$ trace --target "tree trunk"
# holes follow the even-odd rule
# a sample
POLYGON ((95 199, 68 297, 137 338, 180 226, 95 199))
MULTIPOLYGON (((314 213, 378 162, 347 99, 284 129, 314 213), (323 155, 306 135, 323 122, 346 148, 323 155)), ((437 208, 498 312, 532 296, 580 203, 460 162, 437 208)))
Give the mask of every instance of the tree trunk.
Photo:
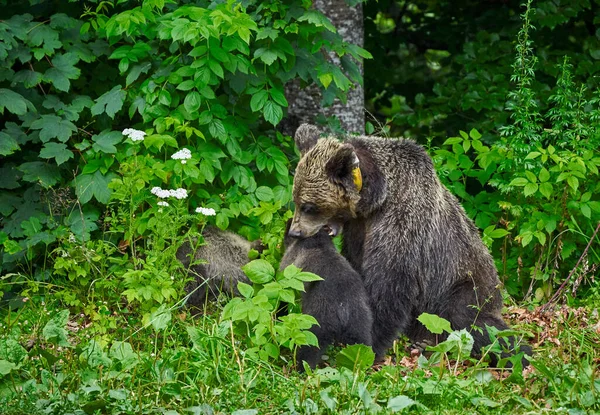
MULTIPOLYGON (((286 133, 292 134, 300 123, 314 123, 317 116, 321 113, 327 117, 335 116, 340 120, 342 128, 347 131, 363 134, 365 121, 364 110, 364 93, 362 85, 357 85, 348 92, 346 105, 337 98, 332 105, 324 108, 321 105, 321 91, 315 84, 305 88, 301 88, 299 80, 295 80, 286 85, 286 95, 289 103, 287 121, 285 128, 286 133)), ((331 1, 315 0, 314 4, 315 8, 322 12, 334 25, 345 42, 354 44, 363 47, 364 41, 362 2, 354 7, 348 6, 345 0, 335 0, 331 1)), ((330 58, 333 63, 339 66, 341 61, 330 53, 330 58)), ((363 66, 360 61, 358 65, 362 76, 363 72, 363 66)))

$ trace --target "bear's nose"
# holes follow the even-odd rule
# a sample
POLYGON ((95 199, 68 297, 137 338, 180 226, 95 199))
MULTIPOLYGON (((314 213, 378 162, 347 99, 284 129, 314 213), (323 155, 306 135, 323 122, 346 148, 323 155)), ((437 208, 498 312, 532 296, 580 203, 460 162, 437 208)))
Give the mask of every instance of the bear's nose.
POLYGON ((298 238, 302 237, 302 233, 301 230, 291 227, 288 233, 289 236, 293 237, 298 238))

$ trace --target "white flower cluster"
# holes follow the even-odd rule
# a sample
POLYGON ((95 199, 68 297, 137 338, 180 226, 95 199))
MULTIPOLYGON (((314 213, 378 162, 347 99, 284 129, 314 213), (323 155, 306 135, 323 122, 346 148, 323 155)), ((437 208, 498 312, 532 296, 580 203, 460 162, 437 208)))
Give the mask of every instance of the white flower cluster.
POLYGON ((190 150, 186 148, 182 148, 184 149, 180 150, 172 155, 171 158, 177 160, 181 160, 181 164, 186 164, 186 160, 191 159, 192 155, 190 150))
POLYGON ((144 131, 129 128, 122 130, 122 134, 126 136, 135 142, 136 141, 143 141, 146 134, 144 131))
POLYGON ((216 211, 212 208, 197 207, 195 210, 196 212, 202 214, 206 216, 214 216, 216 215, 216 211))
POLYGON ((163 189, 159 187, 155 187, 151 189, 151 193, 162 199, 170 197, 174 197, 177 199, 183 199, 187 198, 188 194, 186 189, 180 188, 173 190, 169 190, 163 189))
POLYGON ((168 207, 169 205, 169 203, 165 201, 161 201, 157 202, 157 205, 160 206, 168 207))

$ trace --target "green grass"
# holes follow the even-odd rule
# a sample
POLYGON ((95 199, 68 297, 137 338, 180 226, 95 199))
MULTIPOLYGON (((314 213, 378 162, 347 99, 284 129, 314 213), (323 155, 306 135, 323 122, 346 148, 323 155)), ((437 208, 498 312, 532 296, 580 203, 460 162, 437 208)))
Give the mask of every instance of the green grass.
POLYGON ((5 374, 0 377, 0 413, 5 414, 219 414, 332 413, 367 414, 401 412, 411 413, 479 414, 514 413, 592 413, 600 411, 600 383, 598 365, 600 361, 600 332, 597 314, 590 308, 573 309, 561 308, 542 317, 526 312, 517 328, 535 335, 531 342, 536 350, 531 367, 521 376, 510 376, 510 370, 491 370, 472 362, 431 366, 404 351, 405 344, 401 341, 394 348, 392 360, 398 363, 353 372, 344 368, 336 368, 333 353, 329 360, 333 365, 304 375, 292 370, 291 356, 283 354, 277 361, 269 363, 259 360, 241 346, 243 339, 236 339, 229 328, 218 321, 219 312, 193 318, 184 310, 177 310, 158 324, 146 326, 133 314, 119 319, 119 329, 106 331, 100 322, 91 325, 80 315, 70 316, 66 326, 46 324, 60 311, 53 303, 45 306, 34 300, 26 303, 18 311, 3 315, 0 337, 0 372, 5 374), (7 361, 17 365, 7 373, 7 361))

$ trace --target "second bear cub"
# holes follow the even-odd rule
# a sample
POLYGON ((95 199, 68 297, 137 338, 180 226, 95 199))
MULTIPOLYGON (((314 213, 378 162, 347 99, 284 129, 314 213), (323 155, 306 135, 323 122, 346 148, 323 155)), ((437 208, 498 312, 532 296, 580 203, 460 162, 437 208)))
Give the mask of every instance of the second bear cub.
POLYGON ((365 287, 360 276, 336 249, 331 238, 326 229, 322 229, 313 236, 302 239, 291 237, 287 231, 284 239, 285 253, 280 266, 282 270, 291 264, 305 271, 319 275, 324 280, 305 283, 305 292, 302 296, 302 313, 313 316, 318 322, 320 326, 314 326, 310 329, 318 339, 319 347, 301 347, 297 354, 298 368, 302 370, 302 361, 306 361, 312 369, 318 364, 323 353, 328 346, 333 343, 372 345, 372 331, 373 319, 365 287))

